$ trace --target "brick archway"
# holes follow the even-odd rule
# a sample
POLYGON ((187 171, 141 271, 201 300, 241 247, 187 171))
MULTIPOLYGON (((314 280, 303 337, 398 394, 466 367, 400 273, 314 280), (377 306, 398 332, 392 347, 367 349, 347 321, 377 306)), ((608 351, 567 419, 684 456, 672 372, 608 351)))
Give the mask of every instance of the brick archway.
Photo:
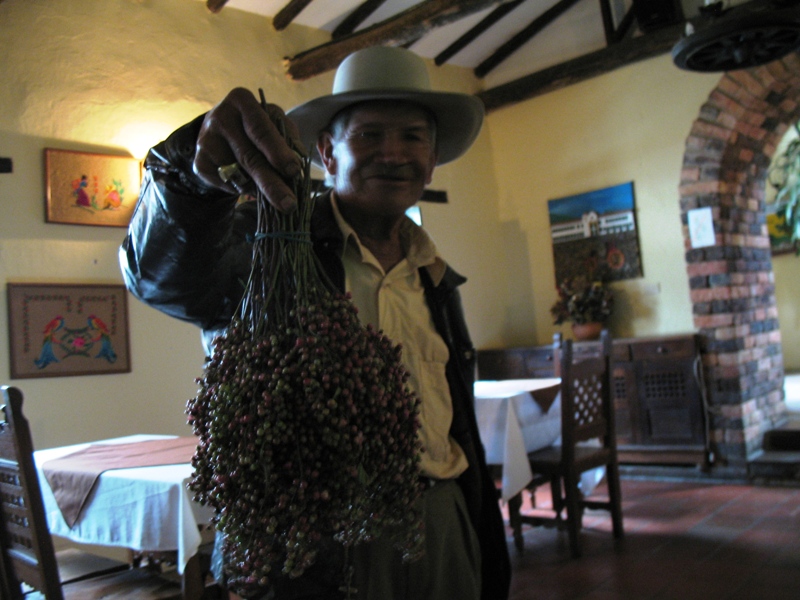
POLYGON ((687 139, 680 185, 681 211, 695 327, 704 339, 703 362, 707 389, 710 441, 720 468, 746 474, 747 459, 760 449, 764 432, 782 423, 787 414, 783 396, 783 361, 764 199, 766 176, 775 149, 789 126, 800 119, 800 54, 794 54, 764 66, 725 74, 703 105, 687 139), (717 244, 692 250, 687 229, 687 212, 698 207, 711 207, 717 244))

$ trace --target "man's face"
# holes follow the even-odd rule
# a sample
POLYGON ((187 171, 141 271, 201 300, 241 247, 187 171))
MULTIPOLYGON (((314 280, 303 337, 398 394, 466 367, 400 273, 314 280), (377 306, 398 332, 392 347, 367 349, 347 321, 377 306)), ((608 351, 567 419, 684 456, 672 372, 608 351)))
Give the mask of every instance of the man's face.
POLYGON ((366 216, 385 217, 398 217, 419 200, 425 186, 430 182, 436 161, 435 130, 430 117, 423 108, 408 103, 375 101, 361 104, 351 109, 342 126, 322 135, 318 146, 328 173, 332 177, 338 198, 343 206, 366 216))

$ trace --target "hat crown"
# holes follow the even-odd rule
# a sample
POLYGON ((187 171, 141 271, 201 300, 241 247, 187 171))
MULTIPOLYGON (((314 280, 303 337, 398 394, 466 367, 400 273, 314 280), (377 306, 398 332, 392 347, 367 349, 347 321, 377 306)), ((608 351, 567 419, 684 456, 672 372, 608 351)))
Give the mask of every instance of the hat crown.
MULTIPOLYGON (((346 58, 337 69, 331 94, 310 100, 290 110, 287 114, 297 125, 300 137, 305 147, 314 147, 319 140, 320 132, 327 128, 337 113, 350 106, 373 100, 415 103, 430 111, 436 118, 437 164, 443 164, 459 157, 470 147, 480 131, 484 113, 483 103, 475 96, 461 93, 432 91, 427 66, 424 60, 410 51, 402 48, 377 46, 357 51, 346 58)), ((321 166, 318 155, 314 163, 321 166)))
POLYGON ((333 94, 380 89, 388 90, 395 89, 426 91, 431 91, 429 75, 424 61, 415 54, 399 48, 377 46, 360 50, 350 55, 340 64, 334 79, 333 94))

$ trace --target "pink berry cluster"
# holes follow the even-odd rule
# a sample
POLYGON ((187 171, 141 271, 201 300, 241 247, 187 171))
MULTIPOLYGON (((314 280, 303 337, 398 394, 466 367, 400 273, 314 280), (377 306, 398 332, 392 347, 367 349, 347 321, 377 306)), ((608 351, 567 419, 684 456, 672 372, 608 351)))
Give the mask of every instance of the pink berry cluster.
POLYGON ((401 349, 380 332, 361 324, 349 295, 331 293, 318 274, 310 248, 294 233, 307 231, 311 202, 303 202, 298 216, 279 215, 263 201, 259 206, 259 236, 254 245, 254 264, 239 314, 215 344, 213 355, 208 358, 197 395, 187 403, 188 420, 199 440, 193 461, 194 473, 189 486, 198 501, 215 508, 217 529, 225 534, 226 567, 230 588, 241 593, 268 585, 277 574, 297 578, 314 562, 322 540, 332 538, 345 547, 366 542, 379 535, 390 535, 407 561, 420 556, 425 535, 417 506, 420 494, 418 398, 407 387, 408 374, 401 361, 401 349), (294 235, 268 235, 276 231, 294 235))

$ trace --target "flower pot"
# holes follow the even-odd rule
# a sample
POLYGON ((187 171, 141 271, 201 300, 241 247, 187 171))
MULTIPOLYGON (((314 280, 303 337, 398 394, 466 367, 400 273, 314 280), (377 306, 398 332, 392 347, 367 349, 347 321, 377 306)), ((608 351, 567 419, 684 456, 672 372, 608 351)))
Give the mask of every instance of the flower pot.
POLYGON ((577 341, 586 341, 599 339, 604 324, 600 322, 590 322, 581 324, 573 323, 572 326, 573 335, 577 341))

